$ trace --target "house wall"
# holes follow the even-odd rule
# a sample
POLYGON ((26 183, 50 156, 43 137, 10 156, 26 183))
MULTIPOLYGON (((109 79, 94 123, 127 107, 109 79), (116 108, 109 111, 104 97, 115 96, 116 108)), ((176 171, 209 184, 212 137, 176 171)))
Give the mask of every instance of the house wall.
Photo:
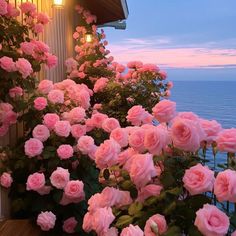
MULTIPOLYGON (((74 0, 65 0, 65 6, 62 8, 51 7, 53 6, 53 0, 31 0, 32 3, 36 4, 38 11, 44 12, 48 14, 52 20, 46 27, 45 32, 38 38, 50 46, 51 52, 58 56, 58 65, 56 68, 48 70, 49 69, 43 69, 38 75, 38 80, 44 79, 48 79, 57 82, 63 80, 65 77, 65 72, 64 63, 65 59, 73 55, 73 41, 72 36, 74 29, 74 0)), ((9 132, 4 138, 0 138, 0 146, 13 145, 17 139, 23 135, 23 123, 19 123, 11 127, 9 132)), ((4 218, 9 216, 9 204, 7 195, 7 191, 5 189, 1 189, 0 194, 0 218, 4 218)), ((27 0, 10 0, 8 1, 16 6, 27 0)), ((22 15, 18 17, 18 21, 23 21, 22 15)))

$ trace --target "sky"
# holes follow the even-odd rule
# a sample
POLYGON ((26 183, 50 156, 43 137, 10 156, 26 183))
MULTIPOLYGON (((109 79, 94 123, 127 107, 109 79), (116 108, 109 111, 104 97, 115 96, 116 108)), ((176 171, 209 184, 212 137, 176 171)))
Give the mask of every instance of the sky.
POLYGON ((127 0, 129 9, 129 16, 127 20, 127 26, 126 30, 116 30, 112 28, 104 28, 109 42, 109 48, 116 61, 123 63, 133 60, 141 60, 145 63, 155 63, 162 69, 166 70, 171 80, 215 80, 236 81, 236 0, 127 0))

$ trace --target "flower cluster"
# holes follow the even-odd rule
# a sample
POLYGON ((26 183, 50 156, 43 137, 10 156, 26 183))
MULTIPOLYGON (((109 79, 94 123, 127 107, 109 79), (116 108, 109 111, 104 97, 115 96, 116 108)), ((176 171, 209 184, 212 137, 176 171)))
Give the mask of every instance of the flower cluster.
POLYGON ((0 7, 0 17, 1 21, 0 26, 2 30, 8 32, 1 37, 0 44, 0 85, 1 89, 0 96, 0 110, 1 114, 0 119, 0 137, 4 136, 7 132, 10 125, 16 123, 16 118, 20 116, 20 112, 26 108, 27 108, 27 101, 24 100, 23 95, 31 92, 35 89, 36 79, 36 72, 39 72, 42 64, 45 64, 49 67, 54 67, 57 63, 57 57, 51 54, 47 45, 41 41, 29 37, 30 32, 37 33, 41 32, 39 28, 43 29, 43 26, 49 22, 49 19, 47 15, 43 13, 37 13, 35 5, 29 2, 22 3, 20 6, 21 12, 25 16, 23 25, 16 20, 16 18, 20 14, 19 10, 15 8, 5 0, 1 0, 0 7))

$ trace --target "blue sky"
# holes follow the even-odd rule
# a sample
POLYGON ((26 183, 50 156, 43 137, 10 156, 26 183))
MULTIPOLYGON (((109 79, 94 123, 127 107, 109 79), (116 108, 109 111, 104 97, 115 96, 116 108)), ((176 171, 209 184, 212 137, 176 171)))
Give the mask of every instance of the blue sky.
POLYGON ((168 72, 170 80, 236 80, 236 0, 132 0, 127 0, 130 14, 127 20, 127 28, 125 31, 106 28, 107 39, 110 43, 109 47, 113 55, 117 61, 124 63, 131 60, 142 60, 147 63, 155 63, 168 72))

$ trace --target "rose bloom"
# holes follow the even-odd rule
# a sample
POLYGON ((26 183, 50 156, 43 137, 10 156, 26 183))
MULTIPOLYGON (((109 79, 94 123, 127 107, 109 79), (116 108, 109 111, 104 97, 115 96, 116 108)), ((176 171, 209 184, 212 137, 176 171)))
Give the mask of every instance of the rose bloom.
POLYGON ((59 159, 64 160, 68 159, 73 156, 73 148, 72 146, 67 144, 63 144, 62 146, 61 144, 57 150, 57 155, 61 158, 59 159))
POLYGON ((34 157, 41 154, 43 150, 43 143, 39 140, 34 138, 30 138, 30 139, 26 141, 24 147, 25 153, 29 158, 34 157))
POLYGON ((98 208, 94 213, 94 215, 92 223, 92 229, 99 235, 100 235, 107 232, 109 228, 111 223, 112 223, 115 218, 115 217, 112 212, 112 210, 110 207, 106 207, 104 208, 98 208))
POLYGON ((24 53, 27 55, 32 55, 34 52, 35 44, 34 44, 30 42, 23 42, 20 44, 20 48, 23 52, 24 53))
POLYGON ((235 189, 236 183, 236 171, 230 170, 228 169, 221 172, 219 172, 216 178, 214 186, 214 194, 215 194, 218 201, 221 202, 225 201, 236 202, 236 187, 235 189))
POLYGON ((106 88, 107 84, 109 80, 106 78, 103 77, 99 79, 95 82, 93 91, 96 93, 101 91, 106 88))
POLYGON ((54 128, 55 124, 60 120, 59 116, 57 114, 53 113, 48 113, 44 115, 43 120, 43 124, 47 126, 49 130, 55 129, 54 128))
POLYGON ((71 217, 69 218, 63 222, 63 226, 61 227, 63 227, 63 231, 70 234, 75 233, 75 229, 78 223, 75 218, 76 217, 71 217))
POLYGON ((21 87, 17 86, 18 87, 11 88, 9 91, 9 95, 11 98, 15 98, 19 96, 19 97, 23 95, 23 89, 21 87))
POLYGON ((37 14, 37 21, 43 24, 45 24, 49 23, 50 20, 48 15, 44 13, 41 12, 37 14))
POLYGON ((36 5, 32 3, 28 2, 26 2, 22 3, 19 7, 21 9, 22 13, 32 13, 36 11, 36 5))
POLYGON ((50 132, 48 128, 44 125, 37 125, 33 130, 32 135, 33 133, 33 137, 43 142, 47 140, 50 136, 50 132))
POLYGON ((147 153, 145 154, 138 154, 133 156, 134 161, 132 161, 130 169, 130 174, 129 172, 132 182, 139 188, 143 187, 149 182, 150 182, 153 177, 157 176, 157 174, 156 170, 154 166, 153 160, 153 156, 151 154, 147 153))
POLYGON ((194 195, 201 194, 208 191, 212 191, 215 179, 214 176, 214 172, 207 167, 208 166, 203 166, 202 164, 198 164, 186 170, 184 175, 183 178, 184 187, 189 191, 191 195, 194 195))
POLYGON ((108 118, 108 116, 104 114, 98 112, 96 113, 91 116, 91 125, 97 128, 101 128, 102 126, 102 122, 103 124, 104 120, 108 118))
POLYGON ((64 95, 63 91, 56 89, 52 90, 48 93, 48 97, 47 95, 49 101, 54 104, 63 104, 64 102, 64 95))
POLYGON ((129 227, 124 228, 121 233, 120 236, 144 236, 144 233, 137 224, 135 227, 134 225, 130 224, 129 227))
POLYGON ((148 198, 152 196, 156 196, 160 195, 160 193, 163 188, 162 186, 153 184, 148 184, 150 185, 147 185, 140 189, 140 192, 139 190, 137 201, 138 201, 142 203, 148 198))
POLYGON ((137 126, 141 125, 142 122, 145 116, 146 111, 145 110, 142 106, 138 105, 136 105, 129 109, 128 114, 126 117, 127 121, 128 121, 133 125, 137 126))
POLYGON ((118 120, 114 118, 108 118, 104 120, 102 124, 102 128, 107 132, 109 133, 113 130, 117 128, 120 128, 120 125, 118 120))
POLYGON ((107 232, 102 235, 104 236, 118 236, 118 231, 115 227, 111 227, 110 230, 109 228, 107 232))
POLYGON ((45 109, 47 105, 47 99, 43 97, 39 97, 35 99, 34 102, 34 107, 35 109, 40 111, 45 109))
POLYGON ((230 224, 229 223, 229 219, 227 215, 223 212, 219 210, 216 206, 207 204, 206 203, 203 207, 196 212, 196 218, 194 224, 203 235, 212 236, 222 236, 226 235, 230 224))
POLYGON ((5 56, 4 56, 0 58, 0 67, 4 70, 8 72, 12 72, 17 70, 16 69, 15 63, 12 58, 5 56))
POLYGON ((50 68, 52 68, 56 66, 58 62, 58 60, 57 56, 47 53, 46 58, 47 56, 46 61, 46 65, 50 68))
POLYGON ((22 76, 24 79, 28 77, 32 72, 33 74, 33 70, 31 65, 29 61, 23 58, 19 58, 16 62, 16 68, 22 76))
POLYGON ((52 89, 53 91, 53 82, 49 80, 43 80, 39 83, 38 87, 38 91, 43 94, 48 94, 52 89))
POLYGON ((82 181, 76 180, 72 180, 68 182, 64 189, 65 196, 70 199, 74 200, 78 200, 79 201, 83 200, 85 196, 84 189, 84 185, 82 181))
POLYGON ((170 143, 170 140, 169 135, 167 130, 159 126, 157 127, 152 126, 154 127, 152 128, 153 129, 149 128, 145 131, 144 143, 144 147, 151 153, 155 155, 157 155, 161 154, 162 150, 170 143))
POLYGON ((134 155, 137 154, 137 150, 136 152, 133 148, 127 148, 127 149, 123 151, 120 153, 119 152, 118 158, 118 162, 121 166, 122 165, 126 164, 129 159, 134 155))
POLYGON ((95 161, 98 168, 102 169, 117 164, 118 155, 120 151, 120 147, 118 143, 115 141, 111 139, 109 140, 105 140, 97 149, 95 153, 95 161))
POLYGON ((145 148, 144 149, 144 144, 145 130, 141 128, 138 127, 134 129, 129 136, 129 143, 130 147, 131 147, 135 150, 141 152, 143 152, 145 148))
POLYGON ((73 108, 69 113, 69 119, 72 124, 74 123, 78 123, 84 120, 85 116, 86 116, 85 109, 81 107, 75 107, 77 108, 73 108))
POLYGON ((58 121, 55 123, 54 130, 55 132, 58 136, 63 137, 68 137, 70 135, 71 127, 69 122, 67 121, 58 121))
POLYGON ((111 131, 110 138, 115 140, 121 147, 126 147, 128 144, 128 131, 124 128, 119 128, 119 127, 111 131))
POLYGON ((49 230, 54 228, 56 220, 56 216, 51 212, 47 211, 46 212, 42 212, 38 215, 37 220, 37 225, 39 225, 42 231, 49 231, 49 230))
POLYGON ((71 133, 74 138, 78 139, 82 136, 86 134, 86 126, 84 125, 78 124, 74 124, 76 125, 72 125, 71 128, 71 133))
POLYGON ((6 15, 7 13, 7 5, 8 5, 6 1, 4 0, 0 0, 0 15, 6 15))
POLYGON ((91 152, 92 152, 95 147, 94 140, 91 136, 81 136, 78 141, 77 146, 77 147, 83 154, 87 154, 91 152))
POLYGON ((176 103, 168 100, 163 100, 161 101, 155 105, 152 109, 154 117, 161 123, 164 122, 168 123, 169 122, 175 117, 176 113, 176 103))
POLYGON ((232 128, 230 129, 226 129, 219 133, 218 137, 216 138, 217 146, 218 149, 223 152, 236 153, 236 128, 232 128))
POLYGON ((67 69, 67 73, 69 73, 74 70, 77 69, 78 63, 77 61, 72 58, 68 58, 65 62, 65 65, 67 69))
POLYGON ((43 32, 44 28, 43 24, 39 23, 38 23, 34 25, 33 28, 34 32, 37 34, 38 34, 43 32))
POLYGON ((221 130, 222 132, 222 127, 218 122, 214 120, 210 120, 200 119, 200 124, 204 131, 206 135, 205 142, 206 140, 208 144, 210 144, 214 141, 215 141, 217 137, 220 132, 221 130))
POLYGON ((36 171, 36 173, 29 175, 27 180, 26 187, 26 188, 29 192, 30 190, 37 191, 43 188, 45 184, 45 177, 43 173, 37 173, 36 171))
POLYGON ((7 188, 11 187, 11 185, 13 181, 13 180, 10 174, 6 172, 5 172, 1 175, 0 179, 0 183, 3 187, 7 188))
POLYGON ((167 231, 167 224, 164 216, 159 214, 156 214, 149 218, 146 222, 144 230, 145 236, 152 236, 161 235, 167 231))
POLYGON ((70 176, 69 171, 66 169, 60 167, 56 167, 58 168, 54 171, 52 173, 50 177, 51 184, 55 187, 59 189, 63 189, 67 184, 69 182, 70 176))
POLYGON ((193 152, 198 150, 200 146, 201 138, 199 131, 196 126, 194 121, 186 119, 180 118, 178 118, 174 120, 174 121, 171 128, 171 135, 173 142, 174 146, 185 151, 189 151, 193 152))

